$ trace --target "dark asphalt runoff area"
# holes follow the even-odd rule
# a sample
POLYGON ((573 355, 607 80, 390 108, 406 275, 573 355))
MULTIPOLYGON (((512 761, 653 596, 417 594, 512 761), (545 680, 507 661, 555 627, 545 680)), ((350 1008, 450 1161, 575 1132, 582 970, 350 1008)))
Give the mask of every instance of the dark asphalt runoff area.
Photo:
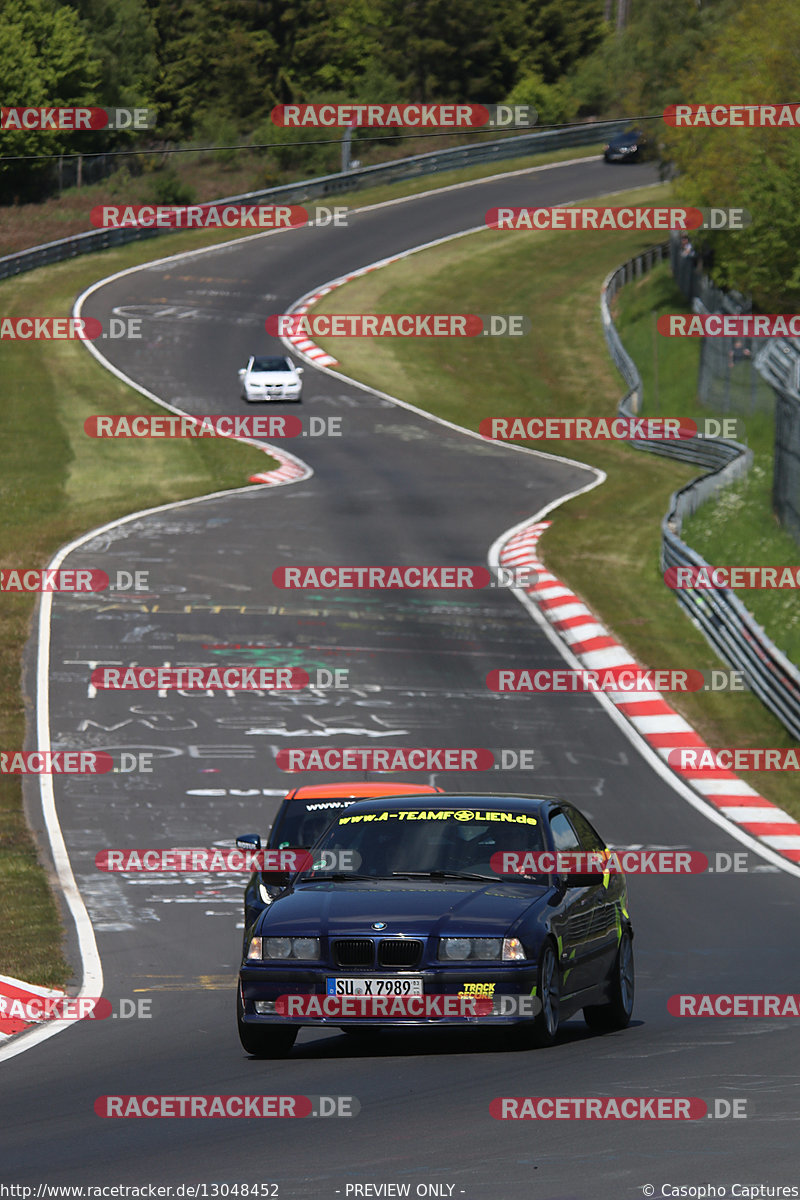
MULTIPOLYGON (((271 582, 275 567, 314 563, 483 565, 498 535, 593 478, 578 466, 483 443, 306 365, 304 403, 274 412, 342 417, 342 435, 284 443, 315 471, 308 480, 279 489, 257 488, 177 507, 114 526, 73 552, 64 565, 149 572, 146 593, 54 597, 51 644, 50 701, 52 745, 153 754, 153 772, 55 779, 57 810, 73 869, 93 924, 110 1002, 149 1000, 150 1017, 83 1021, 0 1065, 0 1178, 6 1183, 34 1185, 207 1184, 207 1197, 231 1195, 211 1185, 277 1184, 279 1198, 438 1194, 471 1200, 610 1200, 679 1195, 678 1187, 750 1185, 800 1185, 795 1139, 800 1106, 797 1025, 790 1020, 679 1020, 666 1011, 672 993, 795 992, 800 881, 751 854, 749 873, 629 878, 637 973, 635 1018, 624 1032, 599 1037, 572 1018, 552 1050, 516 1052, 484 1032, 393 1032, 356 1040, 332 1029, 304 1030, 287 1060, 258 1062, 242 1052, 236 1032, 234 983, 241 943, 243 879, 230 874, 110 874, 95 869, 95 853, 108 847, 230 846, 237 832, 267 832, 282 790, 299 781, 276 766, 277 751, 298 746, 443 746, 534 749, 534 771, 391 776, 461 790, 556 793, 583 808, 611 844, 735 852, 743 846, 672 791, 591 695, 498 696, 486 689, 485 676, 495 667, 562 667, 562 658, 514 596, 502 588, 451 592, 285 591, 271 582), (350 688, 275 694, 94 691, 88 678, 95 665, 284 665, 310 670, 348 668, 350 688), (357 1117, 295 1120, 103 1119, 93 1107, 101 1095, 263 1094, 356 1096, 357 1117), (611 1096, 744 1098, 747 1118, 692 1121, 498 1121, 489 1114, 495 1096, 611 1096)), ((169 403, 195 413, 263 412, 240 401, 236 373, 251 353, 280 349, 263 331, 263 319, 328 280, 420 243, 480 225, 491 206, 562 203, 656 180, 653 168, 612 168, 599 159, 456 189, 354 215, 348 229, 308 228, 242 242, 125 275, 92 294, 84 316, 140 315, 145 338, 101 346, 119 369, 169 403)), ((345 772, 303 781, 353 779, 345 772)))

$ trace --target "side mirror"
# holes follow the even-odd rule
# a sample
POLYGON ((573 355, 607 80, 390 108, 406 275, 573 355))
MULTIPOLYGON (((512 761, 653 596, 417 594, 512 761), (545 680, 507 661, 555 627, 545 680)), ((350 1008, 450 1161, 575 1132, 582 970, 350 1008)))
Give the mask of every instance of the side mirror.
POLYGON ((562 877, 567 887, 590 887, 602 882, 603 875, 597 872, 589 872, 587 873, 574 873, 566 874, 562 877))
POLYGON ((296 872, 282 871, 265 871, 261 873, 261 881, 265 886, 269 886, 281 888, 286 888, 293 878, 296 872))
POLYGON ((246 834, 237 836, 235 844, 237 849, 248 851, 257 851, 261 849, 261 840, 259 835, 255 834, 246 834))
POLYGON ((246 374, 246 367, 238 370, 237 374, 240 381, 243 380, 246 374))
POLYGON ((304 371, 304 367, 302 366, 296 366, 295 369, 297 374, 302 374, 304 371))

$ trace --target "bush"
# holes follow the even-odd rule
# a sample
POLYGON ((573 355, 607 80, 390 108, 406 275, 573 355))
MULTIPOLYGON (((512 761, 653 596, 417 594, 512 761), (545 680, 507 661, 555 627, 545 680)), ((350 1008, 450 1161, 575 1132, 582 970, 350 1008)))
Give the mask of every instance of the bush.
POLYGON ((156 203, 161 205, 190 204, 194 202, 196 195, 195 189, 180 178, 174 168, 170 167, 154 177, 150 185, 150 198, 156 203))

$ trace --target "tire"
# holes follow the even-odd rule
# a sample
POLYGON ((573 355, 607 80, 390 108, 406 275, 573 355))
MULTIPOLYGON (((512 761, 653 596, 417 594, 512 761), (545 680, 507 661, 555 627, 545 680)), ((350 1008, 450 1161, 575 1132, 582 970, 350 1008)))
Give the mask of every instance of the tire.
POLYGON ((240 1042, 246 1052, 256 1058, 283 1058, 291 1051, 299 1031, 298 1026, 255 1026, 246 1024, 242 1018, 242 1007, 241 998, 237 988, 237 1023, 240 1042))
POLYGON ((516 1049, 548 1048, 556 1042, 559 1022, 560 990, 560 973, 556 948, 553 942, 549 939, 543 943, 537 974, 537 996, 541 1003, 542 1007, 533 1020, 511 1030, 511 1045, 516 1049))
POLYGON ((610 1002, 603 1005, 588 1006, 583 1009, 584 1018, 591 1031, 602 1033, 623 1029, 628 1025, 631 1017, 634 1003, 635 983, 632 938, 630 930, 624 929, 614 964, 610 1002))

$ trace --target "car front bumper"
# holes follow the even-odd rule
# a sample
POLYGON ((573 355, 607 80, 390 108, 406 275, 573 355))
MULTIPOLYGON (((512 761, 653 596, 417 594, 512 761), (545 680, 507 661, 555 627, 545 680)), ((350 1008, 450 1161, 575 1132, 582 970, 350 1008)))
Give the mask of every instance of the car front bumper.
POLYGON ((267 391, 267 389, 246 387, 244 390, 245 399, 250 402, 290 401, 298 399, 301 394, 301 388, 282 388, 278 390, 271 390, 267 391))
POLYGON ((386 1015, 341 1015, 337 1012, 321 1016, 284 1016, 276 1013, 256 1014, 254 1002, 274 1002, 281 996, 317 997, 322 1002, 343 999, 326 995, 328 978, 370 977, 366 971, 359 974, 334 967, 317 967, 299 968, 243 966, 238 977, 243 1003, 243 1022, 254 1025, 274 1025, 391 1027, 456 1025, 461 1026, 507 1026, 529 1021, 536 1012, 535 990, 537 982, 537 968, 535 962, 527 961, 511 967, 476 967, 472 961, 467 968, 423 968, 419 971, 391 973, 399 980, 410 977, 422 979, 422 996, 413 998, 423 1000, 427 997, 449 997, 452 1003, 458 996, 493 1000, 496 1012, 477 1015, 390 1016, 393 997, 380 997, 387 1001, 386 1015))

